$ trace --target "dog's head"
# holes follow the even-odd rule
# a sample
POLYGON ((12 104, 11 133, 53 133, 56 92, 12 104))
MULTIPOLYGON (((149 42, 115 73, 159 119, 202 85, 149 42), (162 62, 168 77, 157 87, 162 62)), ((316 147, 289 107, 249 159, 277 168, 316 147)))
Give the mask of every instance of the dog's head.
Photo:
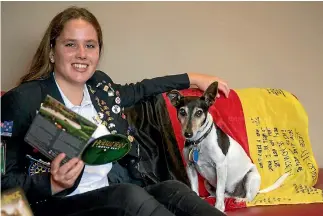
POLYGON ((177 110, 177 116, 181 125, 183 134, 187 139, 194 139, 196 133, 200 130, 202 125, 206 122, 209 107, 214 104, 218 90, 218 82, 213 82, 206 90, 201 97, 193 96, 189 96, 185 97, 181 95, 179 91, 173 90, 167 93, 167 95, 170 100, 172 104, 177 110))

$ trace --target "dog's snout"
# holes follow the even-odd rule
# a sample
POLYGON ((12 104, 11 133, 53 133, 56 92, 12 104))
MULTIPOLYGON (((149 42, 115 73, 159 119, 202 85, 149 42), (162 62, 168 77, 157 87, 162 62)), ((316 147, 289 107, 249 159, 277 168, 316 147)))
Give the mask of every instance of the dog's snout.
POLYGON ((190 138, 194 135, 193 134, 192 132, 187 132, 187 130, 184 134, 184 135, 186 138, 190 138))

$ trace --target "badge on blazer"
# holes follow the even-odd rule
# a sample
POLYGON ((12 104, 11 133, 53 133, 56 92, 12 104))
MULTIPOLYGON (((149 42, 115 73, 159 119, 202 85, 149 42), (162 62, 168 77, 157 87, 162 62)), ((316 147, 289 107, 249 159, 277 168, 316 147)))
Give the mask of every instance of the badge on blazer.
POLYGON ((108 92, 109 86, 105 85, 103 89, 105 92, 108 92))
POLYGON ((133 127, 129 126, 127 130, 128 136, 130 133, 134 133, 135 131, 135 129, 133 127))
POLYGON ((108 96, 112 97, 113 95, 114 97, 114 92, 112 91, 108 91, 108 96))
POLYGON ((98 104, 100 104, 100 100, 96 95, 95 100, 96 100, 98 104))
POLYGON ((108 85, 111 91, 115 92, 113 88, 112 89, 112 84, 110 83, 108 83, 108 85))
POLYGON ((89 85, 88 84, 89 89, 92 94, 94 94, 96 91, 92 89, 93 88, 89 85))
POLYGON ((134 137, 130 135, 128 135, 128 139, 131 143, 132 142, 134 141, 134 137))
POLYGON ((104 115, 103 113, 99 112, 98 114, 100 119, 102 119, 104 115))
POLYGON ((126 119, 126 116, 123 112, 122 114, 122 118, 125 119, 126 119))
POLYGON ((118 90, 116 92, 116 96, 120 97, 120 94, 118 90))
POLYGON ((120 97, 116 97, 115 100, 116 105, 117 104, 120 104, 121 100, 120 97))
POLYGON ((39 153, 39 150, 35 148, 33 148, 33 153, 39 153))
POLYGON ((101 124, 102 122, 102 121, 97 114, 94 118, 93 116, 93 120, 94 120, 96 124, 101 124))
POLYGON ((119 113, 121 109, 120 106, 116 105, 115 104, 112 108, 112 111, 116 114, 118 114, 119 113))
POLYGON ((113 123, 111 123, 108 125, 108 129, 111 129, 115 127, 115 124, 113 123))
POLYGON ((103 84, 101 82, 96 85, 97 88, 103 84))

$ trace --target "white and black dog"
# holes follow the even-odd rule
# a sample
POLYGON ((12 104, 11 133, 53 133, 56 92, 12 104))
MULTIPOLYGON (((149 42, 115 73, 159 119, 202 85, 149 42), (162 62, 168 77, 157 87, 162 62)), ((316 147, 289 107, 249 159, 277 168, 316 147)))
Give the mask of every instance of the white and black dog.
POLYGON ((198 188, 198 180, 197 171, 205 180, 205 187, 211 196, 215 196, 216 200, 215 207, 223 212, 225 210, 224 197, 232 197, 238 200, 252 201, 258 193, 265 193, 280 187, 289 174, 283 174, 274 184, 267 188, 260 191, 261 177, 256 167, 246 153, 239 143, 225 133, 218 127, 214 123, 212 115, 208 111, 210 106, 214 104, 218 90, 218 82, 214 82, 208 88, 201 97, 193 96, 183 97, 178 90, 169 91, 167 95, 173 105, 177 110, 177 116, 182 128, 183 135, 186 139, 183 154, 187 164, 186 169, 189 180, 191 185, 191 189, 199 195, 198 188))

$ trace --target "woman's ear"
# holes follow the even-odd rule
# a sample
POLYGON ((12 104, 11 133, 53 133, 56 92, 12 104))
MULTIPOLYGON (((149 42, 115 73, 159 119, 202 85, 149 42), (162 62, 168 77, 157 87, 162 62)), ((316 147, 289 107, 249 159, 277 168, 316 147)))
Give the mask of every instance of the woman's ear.
POLYGON ((54 53, 51 47, 51 50, 49 54, 49 58, 51 63, 54 63, 55 61, 54 57, 54 53))
POLYGON ((216 97, 218 93, 218 82, 216 81, 214 82, 210 85, 208 87, 204 93, 201 98, 202 100, 206 101, 206 102, 208 105, 209 106, 213 105, 216 99, 216 97))
POLYGON ((174 107, 178 106, 179 102, 182 97, 182 96, 178 90, 173 90, 171 91, 166 94, 169 99, 174 107))

